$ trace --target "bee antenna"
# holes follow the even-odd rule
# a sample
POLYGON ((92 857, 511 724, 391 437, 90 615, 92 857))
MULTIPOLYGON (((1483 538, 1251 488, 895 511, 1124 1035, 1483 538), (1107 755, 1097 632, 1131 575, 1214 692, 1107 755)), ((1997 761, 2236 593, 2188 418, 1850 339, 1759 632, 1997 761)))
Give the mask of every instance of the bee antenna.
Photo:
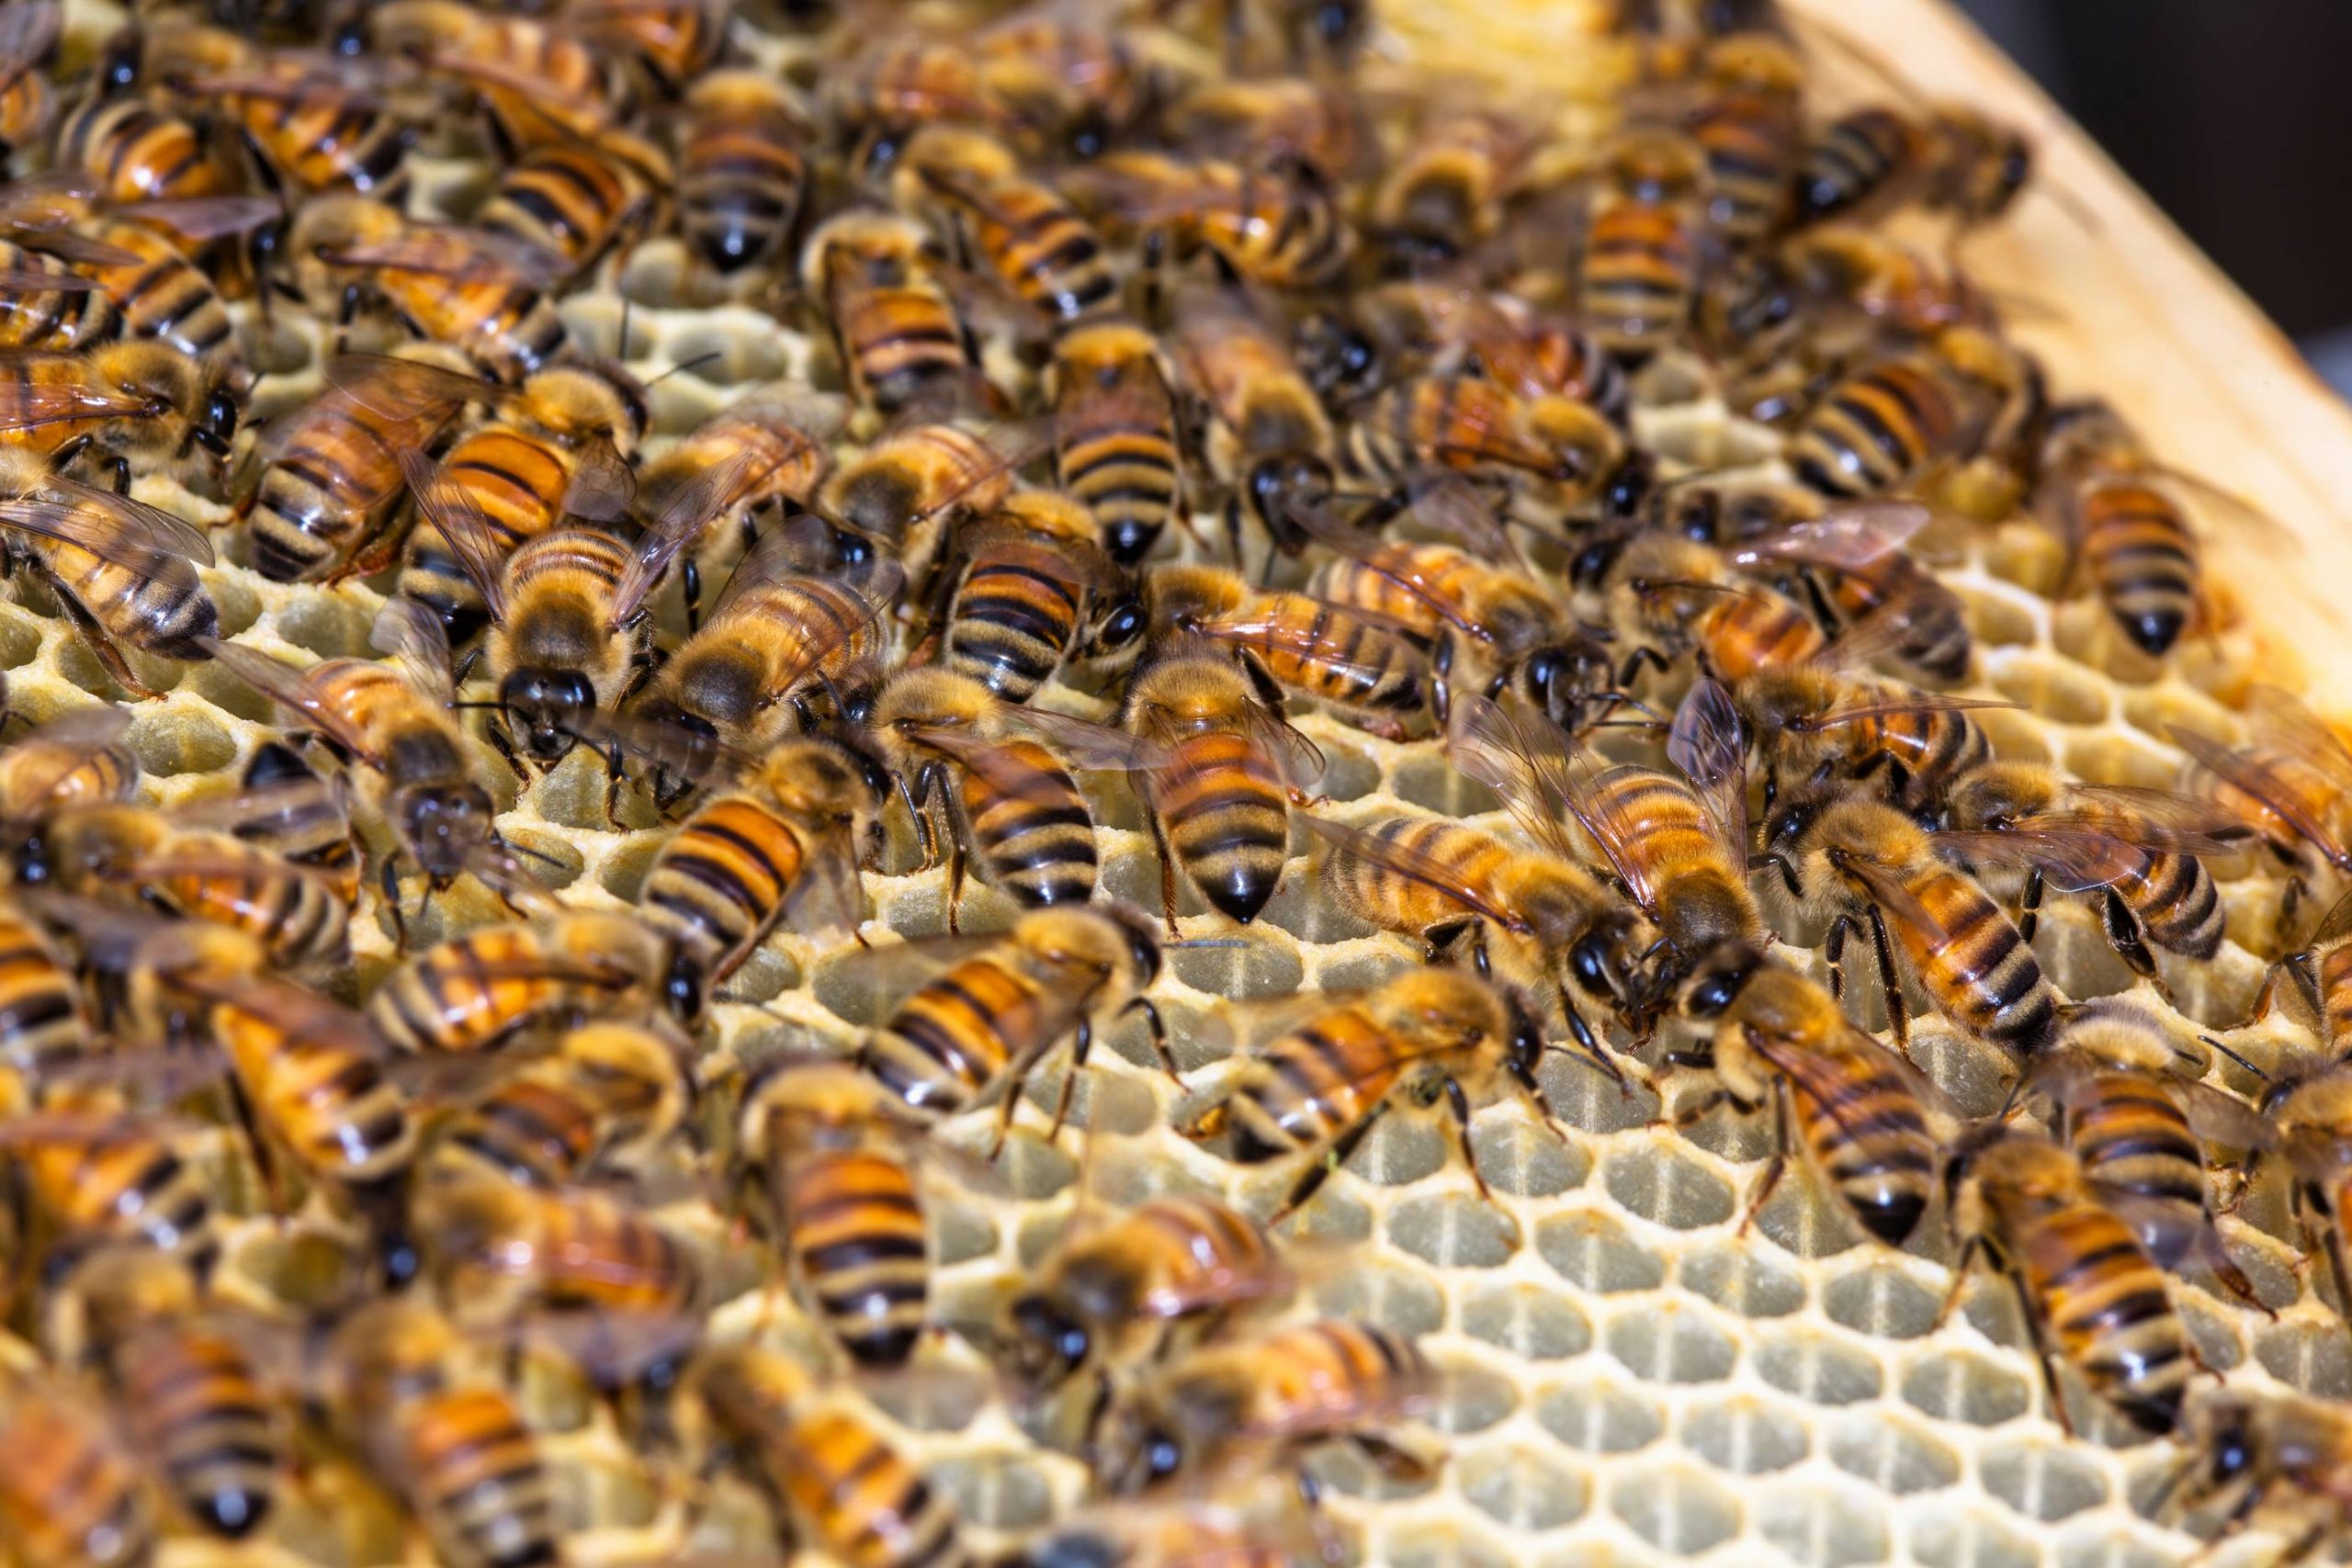
POLYGON ((1173 949, 1227 949, 1243 948, 1252 945, 1245 940, 1235 938, 1217 939, 1186 939, 1162 942, 1159 945, 1163 950, 1173 949))
POLYGON ((2272 1076, 2238 1052, 2213 1036, 2201 1034, 2198 1038, 2205 1044, 2219 1052, 2256 1077, 2268 1082, 2272 1076))
POLYGON ((553 855, 523 843, 510 840, 503 839, 499 840, 501 847, 511 852, 524 856, 552 867, 569 869, 565 863, 553 855))
POLYGON ((762 1002, 740 993, 725 991, 714 991, 709 1000, 749 1008, 780 1022, 789 1023, 795 1021, 784 1013, 762 1002))
POLYGON ((450 710, 483 710, 506 711, 508 705, 501 700, 485 699, 481 700, 452 700, 445 705, 450 710))
POLYGON ((713 349, 707 352, 676 363, 642 384, 650 389, 671 377, 725 357, 725 349, 713 349))

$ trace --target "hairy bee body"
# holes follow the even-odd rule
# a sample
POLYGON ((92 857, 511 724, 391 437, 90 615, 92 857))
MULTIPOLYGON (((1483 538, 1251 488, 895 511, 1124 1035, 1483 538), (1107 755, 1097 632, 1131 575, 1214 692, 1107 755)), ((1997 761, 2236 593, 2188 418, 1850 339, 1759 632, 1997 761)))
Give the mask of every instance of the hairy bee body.
MULTIPOLYGON (((564 498, 572 478, 573 463, 565 447, 550 438, 512 426, 494 425, 460 438, 444 457, 441 472, 477 508, 503 555, 511 555, 521 543, 553 530, 565 513, 564 498)), ((483 598, 434 523, 421 520, 410 535, 400 581, 400 593, 431 608, 447 622, 459 615, 480 614, 483 598)))
POLYGON ((682 231, 693 251, 723 274, 772 264, 781 256, 807 197, 810 176, 806 143, 808 133, 781 85, 754 70, 707 73, 687 92, 679 167, 678 197, 682 231))
POLYGON ((12 1555, 19 1562, 69 1568, 143 1568, 158 1551, 158 1532, 140 1467, 109 1431, 102 1412, 65 1389, 28 1383, 17 1373, 17 1386, 8 1391, 0 1421, 0 1524, 5 1526, 12 1555))
POLYGON ((1052 491, 1029 491, 1011 497, 998 512, 980 521, 959 550, 964 568, 949 609, 940 662, 1011 703, 1024 703, 1050 680, 1072 649, 1093 588, 1103 576, 1097 523, 1084 505, 1052 491))
POLYGON ((147 200, 203 198, 231 194, 233 187, 229 171, 211 155, 201 130, 192 121, 135 96, 95 97, 69 116, 59 128, 56 152, 58 166, 81 171, 97 181, 96 196, 107 202, 126 204, 147 200))
POLYGON ((11 351, 71 353, 110 338, 121 331, 122 318, 110 293, 105 288, 73 287, 79 274, 62 260, 7 242, 0 242, 0 268, 21 275, 41 274, 56 277, 63 287, 47 289, 16 283, 0 295, 0 346, 11 351))
POLYGON ((551 1190, 572 1186, 603 1170, 626 1171, 639 1156, 675 1132, 684 1115, 684 1090, 673 1043, 668 1037, 630 1024, 596 1024, 564 1036, 550 1057, 527 1064, 452 1120, 433 1150, 429 1167, 436 1174, 481 1168, 516 1183, 551 1190))
POLYGON ((1288 783, 1283 763, 1258 732, 1266 715, 1250 681, 1227 660, 1181 652, 1152 663, 1132 679, 1122 709, 1122 723, 1140 739, 1167 745, 1171 753, 1164 767, 1139 780, 1160 839, 1167 880, 1178 866, 1213 907, 1243 924, 1252 920, 1272 897, 1288 855, 1288 783))
POLYGON ((481 928, 445 941, 408 960, 383 981, 368 998, 366 1014, 378 1036, 403 1050, 455 1054, 485 1049, 515 1032, 554 1020, 603 1013, 624 1017, 666 993, 672 961, 668 942, 642 921, 616 912, 574 910, 538 924, 518 923, 481 928))
POLYGON ((1113 321, 1075 327, 1057 340, 1054 363, 1057 482, 1095 515, 1113 561, 1130 566, 1147 555, 1181 504, 1182 487, 1175 406, 1154 338, 1132 324, 1113 321))
POLYGON ((476 220, 482 229, 560 257, 576 270, 587 268, 624 239, 645 215, 650 199, 639 176, 625 160, 602 147, 559 143, 533 149, 505 169, 476 220))
POLYGON ((73 969, 38 922, 0 905, 0 1060, 36 1088, 82 1059, 94 1042, 90 1023, 73 969))

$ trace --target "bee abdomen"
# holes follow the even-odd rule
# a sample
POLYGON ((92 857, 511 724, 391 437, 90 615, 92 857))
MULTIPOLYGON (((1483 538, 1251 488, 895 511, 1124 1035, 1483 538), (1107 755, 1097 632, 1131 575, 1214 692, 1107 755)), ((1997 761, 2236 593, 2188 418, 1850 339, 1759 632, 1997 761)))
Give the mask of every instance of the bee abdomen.
POLYGON ((725 798, 702 807, 663 847, 647 875, 639 901, 649 926, 673 941, 707 978, 719 979, 773 925, 803 861, 800 840, 783 823, 755 803, 741 796, 725 798))
POLYGON ((868 1366, 903 1365, 927 1323, 929 1263, 923 1213, 915 1186, 906 1167, 878 1153, 815 1154, 795 1163, 784 1196, 795 1263, 820 1314, 855 1359, 868 1366))
POLYGON ((2089 1211, 2052 1220, 2053 1230, 2069 1249, 2066 1264, 2047 1280, 2053 1329, 2075 1351, 2077 1362, 2093 1388, 2143 1429, 2159 1433, 2172 1430, 2191 1369, 2185 1333, 2165 1292, 2163 1276, 2120 1222, 2102 1211, 2089 1211))
MULTIPOLYGON (((1049 795, 1043 783, 1034 793, 1001 792, 976 773, 966 773, 963 788, 963 806, 988 878, 1023 905, 1031 907, 1087 902, 1096 885, 1098 860, 1093 821, 1082 797, 1062 774, 1049 795)), ((1024 741, 1013 745, 1037 751, 1045 765, 1059 774, 1058 764, 1024 741)))
POLYGON ((919 988, 865 1043, 859 1063, 914 1110, 943 1115, 955 1114, 978 1097, 1013 1055, 1013 1042, 1025 1039, 1040 1026, 1039 999, 1026 984, 991 960, 977 959, 959 965, 919 988))
POLYGON ((1914 149, 1915 131, 1891 111, 1866 108, 1838 120, 1807 150, 1797 174, 1795 201, 1798 221, 1808 223, 1837 216, 1871 202, 1894 177, 1914 149))
POLYGON ((982 560, 974 565, 958 592, 945 644, 944 660, 950 668, 978 681, 1009 702, 1023 703, 1059 668, 1080 613, 1080 594, 1071 584, 1020 562, 982 560))
POLYGON ((464 1568, 539 1568, 559 1563, 553 1490, 532 1437, 504 1393, 481 1388, 439 1393, 392 1414, 401 1426, 401 1449, 394 1472, 404 1475, 413 1502, 442 1557, 464 1568))
POLYGON ((2113 618, 2137 646, 2151 656, 2160 657, 2169 650, 2194 615, 2199 578, 2199 563, 2194 537, 2177 506, 2158 491, 2138 483, 2116 482, 2099 486, 2081 499, 2082 548, 2089 574, 2113 618))
POLYGON ((120 1354, 120 1396, 136 1432, 191 1512, 218 1533, 236 1540, 251 1532, 269 1511, 281 1459, 267 1404, 242 1352, 227 1342, 208 1335, 164 1333, 143 1337, 120 1354))

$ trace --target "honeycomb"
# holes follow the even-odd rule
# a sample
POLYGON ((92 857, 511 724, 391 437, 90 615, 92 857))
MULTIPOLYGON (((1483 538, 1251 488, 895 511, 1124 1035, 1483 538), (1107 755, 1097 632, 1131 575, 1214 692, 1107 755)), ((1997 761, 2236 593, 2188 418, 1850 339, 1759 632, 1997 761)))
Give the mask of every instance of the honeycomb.
MULTIPOLYGON (((1436 1115, 1387 1117, 1293 1226, 1317 1265, 1295 1303, 1263 1319, 1350 1315, 1407 1331, 1456 1377, 1428 1418, 1450 1456, 1431 1483, 1400 1488, 1345 1456, 1318 1456, 1338 1530, 1362 1562, 1399 1567, 1903 1563, 1936 1568, 2126 1568, 2263 1562, 2276 1544, 2257 1529, 2216 1552, 2150 1510, 2177 1450, 2135 1438, 2076 1390, 2072 1431, 2048 1409, 2041 1371, 2007 1285, 1980 1271, 1939 1327, 1953 1254, 1936 1210, 1902 1251, 1864 1240, 1802 1162, 1747 1225, 1747 1197, 1771 1148, 1768 1122, 1720 1111, 1679 1133, 1659 1125, 1666 1110, 1554 1055, 1541 1075, 1566 1130, 1557 1136, 1513 1098, 1480 1110, 1472 1136, 1497 1203, 1482 1202, 1436 1115)), ((1044 1138, 1061 1066, 1039 1073, 988 1190, 941 1182, 931 1194, 938 1327, 911 1372, 858 1393, 961 1508, 976 1551, 1011 1551, 1083 1504, 1085 1470, 998 1395, 985 1353, 995 1305, 1086 1207, 1197 1190, 1271 1212, 1289 1171, 1233 1166, 1168 1130, 1216 1091, 1231 1048, 1216 1020, 1229 1002, 1363 987, 1423 962, 1416 943, 1365 929, 1318 895, 1300 831, 1282 890, 1257 923, 1238 932, 1185 892, 1183 934, 1233 944, 1174 950, 1153 996, 1170 1022, 1185 1086, 1169 1083, 1133 1022, 1109 1032, 1077 1095, 1076 1134, 1044 1138)), ((2095 603, 2057 598, 2063 557, 2047 532, 2026 519, 1925 540, 1940 574, 1968 603, 1983 690, 2023 705, 1984 717, 2005 755, 2052 759, 2090 781, 2169 785, 2180 770, 2167 724, 2224 732, 2262 649, 2243 625, 2188 644, 2159 668, 2122 643, 2095 603)), ((607 1410, 537 1363, 525 1371, 576 1563, 759 1560, 777 1550, 758 1506, 730 1481, 696 1490, 630 1447, 607 1410)), ((616 346, 642 375, 700 360, 657 384, 652 450, 752 384, 827 374, 823 351, 761 309, 689 299, 675 243, 657 239, 562 305, 577 342, 616 346)), ((2247 1309, 2192 1275, 2174 1292, 2204 1363, 2230 1385, 2352 1397, 2352 1340, 2301 1255, 2278 1194, 2260 1190, 2222 1229, 2274 1315, 2247 1309)), ((607 823, 602 763, 582 752, 522 788, 488 754, 507 838, 540 856, 557 896, 582 908, 628 908, 665 831, 640 797, 607 823)), ((780 1049, 848 1050, 889 1005, 849 955, 787 931, 765 944, 717 1007, 717 1063, 780 1049)), ((217 666, 141 664, 164 698, 131 707, 144 800, 170 808, 226 790, 276 726, 266 703, 217 666)), ((1329 761, 1320 786, 1337 814, 1423 808, 1512 837, 1510 818, 1426 742, 1389 743, 1309 710, 1295 718, 1329 761)), ((240 567, 237 532, 222 530, 223 564, 204 573, 229 637, 297 661, 365 652, 381 584, 277 585, 240 567)), ((1507 39, 1520 77, 1597 25, 1578 5, 1494 10, 1430 2, 1389 17, 1391 69, 1489 70, 1507 39)), ((176 1538, 168 1563, 426 1562, 425 1550, 330 1486, 290 1491, 261 1541, 231 1552, 176 1538)), ((2249 863, 2222 865, 2231 940, 2210 965, 2167 965, 2179 1011, 2208 1031, 2241 1023, 2278 948, 2278 886, 2249 863)), ((123 695, 49 604, 21 586, 0 610, 0 652, 14 711, 34 719, 123 695)), ((703 1249, 719 1290, 713 1338, 764 1335, 822 1365, 817 1333, 731 1242, 727 1221, 684 1186, 656 1215, 703 1249)), ((1687 466, 1773 474, 1774 434, 1739 423, 1669 367, 1643 379, 1635 426, 1645 444, 1687 466)), ((945 887, 900 830, 866 885, 875 942, 941 933, 945 887)), ((2067 998, 2104 997, 2136 986, 2082 909, 2062 899, 2046 909, 2037 948, 2067 998)), ((1999 1104, 2007 1064, 1950 1030, 1915 994, 1914 1055, 1966 1110, 1999 1104)), ((315 385, 322 334, 295 311, 244 324, 263 370, 255 412, 288 407, 315 385)), ((1155 906, 1158 862, 1125 790, 1095 785, 1105 894, 1155 906)), ((254 1206, 229 1257, 224 1290, 269 1304, 297 1233, 254 1206)), ((483 190, 482 163, 459 147, 413 158, 414 210, 462 217, 483 190)), ((391 940, 371 891, 344 992, 363 997, 392 961, 391 940)), ((424 942, 504 915, 487 895, 460 886, 413 927, 424 942)), ((737 21, 754 60, 806 76, 808 43, 737 21)), ((2226 1035, 2257 1063, 2295 1043, 2295 1025, 2269 1020, 2226 1035)), ((226 511, 172 484, 141 480, 141 497, 211 525, 226 511)), ((1001 930, 1014 911, 993 889, 968 888, 964 929, 1001 930)), ((995 1113, 980 1110, 948 1129, 951 1142, 983 1148, 995 1113)), ((76 5, 74 37, 103 36, 119 14, 76 5)), ((1591 114, 1603 81, 1566 92, 1563 122, 1591 114)), ((1099 714, 1083 693, 1056 689, 1049 701, 1099 714)))

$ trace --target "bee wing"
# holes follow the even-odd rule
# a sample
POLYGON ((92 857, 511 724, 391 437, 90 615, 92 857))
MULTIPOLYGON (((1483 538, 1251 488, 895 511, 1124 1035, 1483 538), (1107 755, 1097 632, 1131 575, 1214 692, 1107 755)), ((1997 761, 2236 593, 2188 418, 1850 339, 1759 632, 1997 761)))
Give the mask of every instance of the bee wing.
MULTIPOLYGON (((1568 836, 1557 814, 1567 803, 1572 791, 1567 751, 1545 752, 1521 720, 1529 716, 1502 707, 1475 693, 1457 697, 1447 750, 1463 773, 1496 792, 1521 827, 1542 847, 1564 859, 1581 863, 1585 858, 1568 836)), ((1603 840, 1600 846, 1616 865, 1612 841, 1603 840)), ((1622 878, 1626 867, 1616 867, 1622 878)))
POLYGON ((857 932, 865 920, 865 903, 856 849, 845 832, 833 832, 821 841, 805 861, 784 901, 783 917, 791 929, 808 935, 833 931, 857 932))
POLYGON ((2276 767, 2256 752, 2236 750, 2191 729, 2167 725, 2166 733, 2190 758, 2220 779, 2259 802, 2339 867, 2352 866, 2352 851, 2347 851, 2335 826, 2316 816, 2301 798, 2301 794, 2278 776, 2276 767))
POLYGON ((1884 867, 1861 857, 1850 856, 1842 859, 1839 869, 1863 883, 1872 902, 1900 923, 1939 943, 1949 941, 1951 933, 1901 878, 1884 867))
POLYGON ((612 522, 627 517, 636 494, 636 476, 611 440, 599 436, 584 442, 572 452, 572 469, 564 496, 564 509, 571 514, 599 522, 612 522))
POLYGON ((13 78, 38 63, 57 40, 61 29, 62 9, 53 0, 29 0, 0 9, 0 77, 13 78))
MULTIPOLYGON (((934 499, 932 505, 914 515, 910 522, 922 522, 953 509, 975 491, 1021 468, 1050 450, 1055 441, 1053 426, 1046 421, 1023 421, 990 424, 983 433, 980 440, 987 457, 959 477, 956 483, 934 499)), ((922 419, 914 423, 938 423, 933 419, 922 419)))
POLYGON ((1901 548, 1932 519, 1928 507, 1903 502, 1860 502, 1832 506, 1816 518, 1797 522, 1740 545, 1731 552, 1730 558, 1739 565, 1754 565, 1768 560, 1783 560, 1842 570, 1862 570, 1901 548))
MULTIPOLYGON (((1745 1033, 1750 1045, 1850 1136, 1859 1139, 1871 1135, 1874 1130, 1867 1116, 1856 1119, 1852 1076, 1841 1072, 1833 1055, 1782 1044, 1752 1029, 1745 1033)), ((1849 1027, 1836 1047, 1904 1084, 1929 1116, 1931 1131, 1939 1120, 1952 1126, 1963 1125, 1967 1120, 1938 1085, 1906 1057, 1860 1029, 1849 1027)))
POLYGON ((706 615, 706 624, 722 619, 735 599, 786 576, 819 574, 825 570, 825 525, 822 520, 805 513, 784 519, 765 530, 739 561, 706 615))
POLYGON ((1813 721, 1816 728, 1835 728, 1880 717, 1939 712, 1960 712, 2021 708, 2023 705, 2013 701, 1967 697, 1900 687, 1886 689, 1871 687, 1851 701, 1841 703, 1813 721))
POLYGON ((392 1058, 393 1050, 377 1036, 362 1014, 324 995, 266 975, 217 975, 197 965, 175 970, 171 983, 176 988, 215 1003, 228 1005, 266 1020, 291 1045, 326 1046, 353 1052, 383 1063, 392 1058))
POLYGON ((1406 481, 1409 513, 1415 521, 1449 542, 1458 544, 1486 561, 1507 567, 1525 567, 1526 559, 1501 518, 1498 498, 1458 475, 1438 473, 1417 476, 1406 481))
POLYGON ((238 96, 279 104, 308 106, 367 113, 387 113, 392 107, 378 84, 328 73, 322 65, 282 75, 272 75, 261 71, 228 71, 191 74, 177 85, 189 95, 200 97, 238 96))
POLYGON ((1223 1003, 1199 1025, 1208 1042, 1234 1061, 1263 1055, 1268 1048, 1314 1020, 1363 1001, 1374 994, 1371 990, 1354 989, 1266 997, 1223 1003))
POLYGON ((200 843, 176 846, 137 855, 125 869, 143 881, 185 877, 249 879, 265 876, 332 885, 338 879, 333 869, 288 860, 281 856, 250 852, 241 855, 229 846, 206 846, 200 843))
POLYGON ((2250 832, 2241 821, 2211 802, 2169 791, 2134 786, 2078 784, 2069 785, 2069 794, 2097 813, 2101 806, 2111 809, 2117 817, 2128 819, 2121 830, 2144 832, 2149 846, 2191 854, 2230 853, 2244 848, 2250 832))
POLYGON ((0 267, 0 294, 17 295, 45 292, 72 293, 96 292, 102 286, 96 280, 65 272, 50 272, 31 267, 0 267))
POLYGON ((650 762, 664 772, 704 783, 740 776, 757 766, 757 758, 682 727, 636 714, 582 710, 566 718, 567 731, 594 749, 624 751, 650 762))
POLYGON ((740 495, 757 461, 752 455, 742 452, 716 468, 699 471, 670 496, 661 513, 640 537, 630 562, 615 586, 610 625, 616 629, 635 620, 647 597, 663 578, 675 557, 740 495))
POLYGON ((45 780, 28 779, 28 794, 37 800, 44 800, 88 759, 118 742, 130 728, 130 716, 127 710, 108 705, 75 708, 49 719, 8 747, 10 753, 31 754, 31 748, 54 749, 57 754, 45 780))
MULTIPOLYGON (((1317 637, 1315 626, 1278 615, 1244 610, 1194 623, 1185 628, 1192 634, 1240 646, 1281 649, 1321 667, 1370 682, 1400 666, 1418 674, 1425 662, 1418 649, 1408 644, 1393 648, 1392 656, 1375 663, 1341 657, 1332 651, 1332 644, 1317 637)), ((1329 609, 1333 620, 1358 618, 1348 607, 1334 605, 1329 609)))
POLYGON ((1383 558, 1376 547, 1383 542, 1379 536, 1356 528, 1319 504, 1294 500, 1285 504, 1285 516, 1313 540, 1370 570, 1425 606, 1461 633, 1479 642, 1492 642, 1492 634, 1467 615, 1464 609, 1411 569, 1383 558))
POLYGON ((443 419, 469 403, 502 404, 511 400, 511 391, 487 380, 425 362, 381 355, 346 353, 334 355, 324 367, 323 377, 329 389, 397 426, 443 419))
POLYGON ((721 411, 712 419, 750 421, 772 429, 791 432, 814 446, 832 441, 847 424, 851 410, 848 400, 837 393, 823 392, 785 382, 757 389, 721 411))
POLYGON ((305 722, 356 756, 373 761, 377 756, 371 738, 334 707, 322 701, 308 672, 260 649, 217 638, 203 644, 217 660, 255 690, 281 706, 301 715, 305 722))
POLYGON ((274 822, 283 825, 310 811, 322 786, 347 819, 349 806, 349 785, 341 775, 314 776, 246 784, 226 794, 210 795, 174 806, 174 820, 191 829, 235 832, 263 829, 274 822))
POLYGON ((2352 788, 2352 752, 2329 725, 2295 695, 2275 686, 2256 685, 2248 692, 2246 705, 2255 736, 2260 740, 2299 759, 2338 784, 2352 788))
POLYGON ((507 557, 499 530, 461 485, 449 478, 442 467, 415 447, 404 447, 395 455, 419 511, 440 533, 461 569, 481 593, 493 619, 503 619, 506 614, 505 570, 507 557))
POLYGON ((571 275, 571 263, 539 247, 499 234, 451 226, 420 224, 399 235, 340 247, 322 254, 320 259, 331 265, 401 272, 445 278, 458 284, 510 284, 538 292, 558 288, 571 275))
POLYGON ((0 418, 0 430, 30 430, 67 422, 153 417, 157 407, 148 397, 105 389, 96 385, 77 381, 26 382, 9 387, 6 416, 0 418))
POLYGON ((277 201, 257 197, 221 196, 202 197, 158 198, 130 204, 118 210, 124 217, 162 228, 188 241, 200 242, 233 235, 248 233, 284 215, 285 208, 277 201))
POLYGON ((436 614, 415 601, 395 597, 387 601, 371 626, 370 646, 389 655, 403 677, 417 690, 446 705, 454 699, 454 679, 447 629, 436 614))
POLYGON ((1257 750, 1276 770, 1284 785, 1300 791, 1309 788, 1323 776, 1328 761, 1320 748, 1279 713, 1252 702, 1244 722, 1257 750))
POLYGON ((2139 847, 2110 831, 2108 825, 2043 825, 2037 821, 2007 829, 1973 831, 1954 830, 1936 833, 1936 841, 1973 863, 2038 866, 2048 884, 2065 893, 2083 893, 2104 887, 2144 866, 2144 858, 2139 847))
POLYGON ((1522 934, 1530 929, 1521 915, 1463 881, 1459 870, 1407 845, 1356 827, 1302 812, 1297 818, 1307 829, 1331 845, 1335 852, 1347 852, 1426 887, 1502 929, 1522 934))
POLYGON ((39 251, 72 265, 114 268, 135 267, 143 260, 137 253, 71 231, 62 219, 50 221, 0 216, 0 234, 27 249, 39 251))
POLYGON ((209 566, 215 559, 209 544, 201 532, 162 510, 115 493, 59 479, 46 480, 40 495, 0 501, 0 525, 74 546, 106 560, 148 577, 194 580, 189 562, 209 566))
POLYGON ((854 949, 828 963, 831 981, 853 993, 864 993, 876 999, 874 1017, 885 1017, 918 987, 958 964, 1001 947, 1007 939, 1001 935, 974 934, 912 939, 854 949))
POLYGON ((1668 757, 1697 787, 1725 843, 1736 851, 1736 863, 1745 864, 1749 841, 1746 762, 1747 749, 1747 727, 1727 688, 1712 677, 1702 677, 1687 694, 1671 724, 1667 747, 1668 757))
POLYGON ((1105 592, 1120 581, 1117 570, 1100 547, 1083 540, 1046 542, 1014 522, 988 521, 959 532, 956 541, 957 553, 971 561, 985 556, 990 560, 1012 563, 1083 592, 1105 592))
POLYGON ((1047 710, 1023 707, 1007 711, 1007 720, 1041 737, 1069 767, 1079 771, 1149 772, 1162 770, 1173 760, 1170 748, 1120 729, 1047 710))

